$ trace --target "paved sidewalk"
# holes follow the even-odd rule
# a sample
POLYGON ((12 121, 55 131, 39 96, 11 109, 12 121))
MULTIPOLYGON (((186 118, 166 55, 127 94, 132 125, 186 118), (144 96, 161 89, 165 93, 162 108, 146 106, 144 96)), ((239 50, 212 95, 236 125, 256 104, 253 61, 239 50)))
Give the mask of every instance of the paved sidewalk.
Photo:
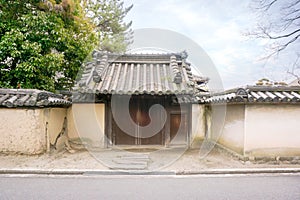
POLYGON ((244 161, 240 160, 236 157, 215 146, 213 150, 204 158, 200 159, 199 149, 192 149, 185 151, 183 155, 179 157, 184 150, 183 148, 171 148, 164 151, 158 151, 153 149, 137 150, 130 150, 107 149, 90 152, 85 150, 78 151, 74 153, 70 153, 64 150, 59 152, 54 151, 41 155, 30 156, 26 155, 12 155, 0 154, 0 173, 27 173, 56 174, 81 174, 86 172, 91 173, 95 173, 112 174, 116 172, 145 172, 152 171, 156 173, 177 174, 209 174, 232 173, 262 173, 285 172, 300 172, 300 159, 296 158, 283 161, 277 160, 244 161))

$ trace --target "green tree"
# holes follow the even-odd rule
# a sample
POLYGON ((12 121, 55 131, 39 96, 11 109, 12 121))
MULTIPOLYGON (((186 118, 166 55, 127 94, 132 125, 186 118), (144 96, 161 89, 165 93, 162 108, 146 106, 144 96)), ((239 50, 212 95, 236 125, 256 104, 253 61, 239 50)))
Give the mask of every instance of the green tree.
POLYGON ((79 0, 53 0, 49 1, 29 0, 0 0, 0 87, 8 87, 15 88, 19 87, 26 88, 35 88, 53 91, 59 89, 67 89, 71 87, 84 60, 95 46, 98 41, 94 28, 95 28, 91 20, 87 18, 79 0))
POLYGON ((114 52, 125 52, 128 44, 132 42, 132 33, 131 26, 132 22, 127 22, 129 23, 124 22, 124 18, 128 12, 132 9, 133 5, 129 6, 130 7, 125 7, 123 2, 119 0, 84 0, 83 2, 84 8, 85 6, 86 15, 91 18, 96 27, 99 39, 99 44, 98 49, 103 51, 114 52))

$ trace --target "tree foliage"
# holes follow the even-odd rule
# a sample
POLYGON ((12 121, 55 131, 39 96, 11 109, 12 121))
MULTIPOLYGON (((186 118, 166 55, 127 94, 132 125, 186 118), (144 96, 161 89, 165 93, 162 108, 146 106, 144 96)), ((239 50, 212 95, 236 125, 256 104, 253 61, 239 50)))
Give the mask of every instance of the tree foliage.
POLYGON ((123 18, 131 8, 123 8, 123 4, 116 0, 102 0, 87 1, 73 0, 0 0, 0 87, 20 88, 34 88, 48 90, 52 91, 71 88, 83 62, 94 48, 100 43, 100 50, 117 51, 126 49, 126 42, 125 33, 130 24, 123 23, 123 18))
POLYGON ((15 1, 0 0, 0 83, 1 87, 10 87, 35 88, 53 91, 56 89, 70 88, 84 59, 93 48, 96 41, 96 37, 93 28, 81 9, 78 1, 67 0, 59 1, 47 1, 29 0, 15 1))
POLYGON ((261 86, 286 86, 287 84, 285 82, 281 81, 280 82, 276 81, 272 81, 266 78, 261 78, 263 79, 259 79, 256 83, 256 85, 261 86))
POLYGON ((124 22, 124 18, 129 11, 130 11, 133 6, 125 7, 123 2, 119 0, 84 0, 83 3, 87 14, 92 20, 96 27, 99 39, 99 44, 98 49, 102 51, 115 52, 125 52, 127 46, 132 40, 132 30, 130 29, 132 22, 127 22, 129 23, 124 22))

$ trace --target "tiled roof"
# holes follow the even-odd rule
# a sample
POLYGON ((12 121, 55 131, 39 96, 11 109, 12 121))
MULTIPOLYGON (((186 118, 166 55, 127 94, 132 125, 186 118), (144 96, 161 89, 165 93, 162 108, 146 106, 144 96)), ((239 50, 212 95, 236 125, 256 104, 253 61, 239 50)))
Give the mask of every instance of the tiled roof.
POLYGON ((208 96, 202 98, 202 102, 207 103, 287 103, 285 102, 292 103, 300 103, 300 86, 267 86, 269 87, 261 86, 248 86, 243 88, 238 88, 225 91, 226 92, 212 94, 208 96))
POLYGON ((39 107, 60 106, 67 106, 71 104, 70 100, 65 100, 62 95, 56 94, 50 92, 33 89, 0 89, 0 107, 10 107, 8 108, 15 107, 39 107))
MULTIPOLYGON (((122 55, 102 54, 99 52, 94 52, 94 61, 86 63, 84 67, 84 71, 80 80, 79 80, 74 88, 75 91, 83 92, 94 92, 100 94, 148 94, 152 95, 185 94, 192 94, 198 89, 194 86, 201 83, 201 77, 197 77, 197 83, 191 71, 190 63, 186 62, 187 53, 169 54, 128 54, 122 55)), ((203 78, 202 82, 206 82, 207 78, 203 78)))

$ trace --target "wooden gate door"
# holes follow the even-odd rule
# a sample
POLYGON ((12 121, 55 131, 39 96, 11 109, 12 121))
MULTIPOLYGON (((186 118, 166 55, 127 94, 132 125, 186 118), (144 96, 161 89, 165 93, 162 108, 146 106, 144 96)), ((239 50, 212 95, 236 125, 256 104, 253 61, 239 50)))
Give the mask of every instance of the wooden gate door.
MULTIPOLYGON (((164 141, 164 128, 159 132, 151 137, 147 137, 148 133, 142 128, 148 125, 151 121, 149 114, 149 110, 152 106, 160 101, 153 98, 143 98, 139 97, 132 97, 129 103, 129 110, 131 118, 136 124, 134 131, 134 133, 128 134, 122 131, 118 126, 114 119, 112 121, 112 132, 114 137, 113 142, 116 145, 162 145, 164 141)), ((122 115, 126 108, 121 108, 120 106, 119 110, 119 114, 122 115)), ((161 113, 155 113, 155 117, 161 117, 161 113)), ((121 120, 130 120, 125 117, 121 120)))
POLYGON ((140 99, 138 104, 139 106, 137 121, 136 122, 139 126, 138 125, 138 130, 139 144, 142 145, 163 145, 164 141, 164 126, 162 118, 162 114, 159 112, 154 113, 154 114, 153 118, 160 119, 162 120, 157 120, 161 124, 156 124, 154 125, 158 127, 162 127, 162 129, 157 133, 153 133, 149 131, 152 131, 148 129, 144 130, 141 128, 150 124, 151 120, 149 114, 150 107, 156 104, 160 103, 159 99, 150 99, 144 98, 146 99, 140 99))
MULTIPOLYGON (((112 141, 114 145, 135 145, 137 141, 136 140, 137 135, 135 130, 132 128, 129 129, 133 129, 132 132, 128 133, 124 132, 118 125, 118 124, 115 120, 112 114, 111 115, 112 121, 111 119, 112 125, 112 141)), ((124 103, 122 97, 118 97, 119 104, 115 105, 114 106, 118 107, 114 109, 118 110, 117 111, 118 116, 119 114, 118 120, 122 120, 121 124, 126 124, 130 125, 130 121, 129 120, 127 116, 126 118, 125 112, 129 112, 128 111, 126 107, 126 103, 124 100, 124 103)), ((132 120, 134 117, 137 109, 136 105, 135 107, 133 102, 129 109, 132 120)))
POLYGON ((176 144, 174 145, 181 144, 186 144, 188 131, 187 120, 187 114, 183 114, 177 113, 179 114, 170 114, 170 143, 171 145, 176 144))

